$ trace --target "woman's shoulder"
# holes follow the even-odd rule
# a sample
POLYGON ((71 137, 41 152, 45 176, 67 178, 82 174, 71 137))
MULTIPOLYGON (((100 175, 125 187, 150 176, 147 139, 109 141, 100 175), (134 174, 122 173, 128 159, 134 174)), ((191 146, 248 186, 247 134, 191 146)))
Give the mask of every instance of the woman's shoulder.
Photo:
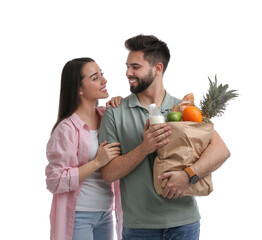
POLYGON ((98 105, 97 110, 104 112, 106 109, 106 107, 104 106, 99 106, 98 105))
POLYGON ((104 112, 105 112, 106 108, 105 106, 100 106, 96 107, 97 112, 101 115, 99 116, 103 116, 104 112))
POLYGON ((72 133, 76 132, 76 128, 74 122, 72 118, 72 116, 69 117, 63 120, 57 125, 52 134, 52 137, 55 138, 60 138, 61 136, 72 135, 72 133))

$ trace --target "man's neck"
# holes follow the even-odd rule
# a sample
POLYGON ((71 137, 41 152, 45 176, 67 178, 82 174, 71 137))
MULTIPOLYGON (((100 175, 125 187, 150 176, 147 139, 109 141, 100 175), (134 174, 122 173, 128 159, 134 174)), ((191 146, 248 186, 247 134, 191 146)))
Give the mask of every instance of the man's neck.
POLYGON ((165 97, 166 93, 165 88, 164 90, 163 84, 162 86, 149 88, 146 90, 142 92, 137 94, 137 96, 141 105, 146 108, 148 108, 148 105, 155 103, 157 106, 158 107, 161 105, 165 97))

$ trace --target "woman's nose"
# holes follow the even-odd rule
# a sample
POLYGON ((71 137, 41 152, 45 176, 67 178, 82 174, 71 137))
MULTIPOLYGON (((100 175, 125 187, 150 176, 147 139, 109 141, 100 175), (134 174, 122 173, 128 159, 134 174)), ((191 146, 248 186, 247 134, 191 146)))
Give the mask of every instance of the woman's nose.
POLYGON ((102 83, 103 85, 107 83, 107 81, 103 76, 102 81, 102 83))

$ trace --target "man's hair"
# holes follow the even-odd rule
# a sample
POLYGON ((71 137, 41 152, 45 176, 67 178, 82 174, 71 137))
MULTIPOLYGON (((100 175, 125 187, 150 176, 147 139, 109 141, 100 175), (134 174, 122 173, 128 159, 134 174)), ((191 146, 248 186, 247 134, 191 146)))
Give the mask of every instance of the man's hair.
POLYGON ((142 35, 142 34, 131 38, 125 41, 125 46, 128 50, 133 51, 142 51, 144 54, 144 59, 149 62, 150 66, 152 67, 160 61, 163 65, 163 73, 164 73, 168 65, 170 58, 170 53, 166 43, 160 40, 156 37, 152 35, 142 35))

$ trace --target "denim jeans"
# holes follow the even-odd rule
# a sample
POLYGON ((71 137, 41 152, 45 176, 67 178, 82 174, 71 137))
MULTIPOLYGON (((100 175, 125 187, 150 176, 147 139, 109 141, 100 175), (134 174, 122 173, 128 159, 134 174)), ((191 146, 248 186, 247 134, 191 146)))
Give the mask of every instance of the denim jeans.
POLYGON ((143 229, 123 228, 123 240, 197 240, 199 239, 200 227, 200 223, 199 221, 194 223, 177 227, 162 229, 143 229))
POLYGON ((106 212, 98 212, 80 211, 76 211, 75 218, 73 237, 72 240, 101 240, 103 239, 108 240, 112 240, 114 239, 113 228, 113 222, 112 211, 106 212))

